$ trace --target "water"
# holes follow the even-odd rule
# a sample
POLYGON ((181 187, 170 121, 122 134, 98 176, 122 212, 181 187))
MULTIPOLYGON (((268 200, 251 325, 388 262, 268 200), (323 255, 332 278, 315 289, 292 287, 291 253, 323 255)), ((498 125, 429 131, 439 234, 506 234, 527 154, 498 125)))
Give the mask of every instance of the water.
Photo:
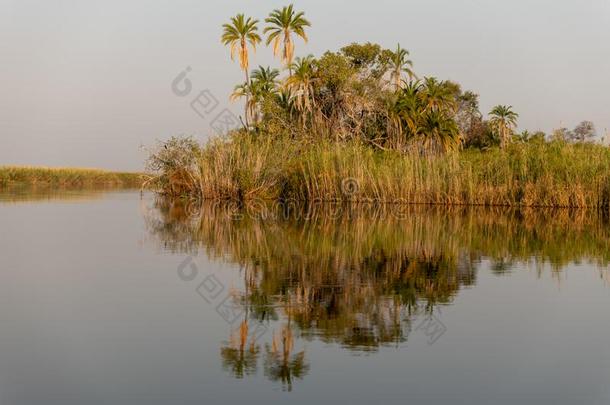
POLYGON ((606 216, 588 212, 353 206, 276 207, 259 204, 246 207, 187 204, 158 200, 152 195, 129 191, 24 192, 0 195, 0 400, 2 404, 85 404, 118 403, 140 404, 263 403, 350 403, 476 404, 607 404, 610 400, 610 271, 610 229, 606 216))

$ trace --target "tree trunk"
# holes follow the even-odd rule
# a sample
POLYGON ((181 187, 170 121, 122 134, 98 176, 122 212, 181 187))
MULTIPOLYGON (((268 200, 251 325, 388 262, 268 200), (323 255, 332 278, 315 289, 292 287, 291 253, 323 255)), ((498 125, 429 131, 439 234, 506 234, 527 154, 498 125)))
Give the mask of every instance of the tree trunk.
POLYGON ((248 111, 249 101, 249 97, 248 93, 250 86, 250 81, 249 74, 247 69, 245 69, 246 82, 247 86, 246 93, 245 112, 245 119, 246 127, 249 128, 249 115, 248 111))
POLYGON ((284 33, 284 54, 286 62, 289 72, 289 77, 293 76, 292 75, 292 59, 290 53, 290 33, 286 31, 284 33))

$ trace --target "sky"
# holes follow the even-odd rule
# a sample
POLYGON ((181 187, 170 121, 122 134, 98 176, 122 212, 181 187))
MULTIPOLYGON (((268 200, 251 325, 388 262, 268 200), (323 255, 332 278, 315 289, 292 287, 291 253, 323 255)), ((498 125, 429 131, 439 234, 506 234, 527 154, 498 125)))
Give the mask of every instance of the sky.
MULTIPOLYGON (((173 135, 191 135, 203 142, 213 134, 214 118, 227 109, 239 115, 240 105, 229 101, 228 95, 243 76, 237 63, 231 62, 228 49, 220 43, 221 25, 238 12, 263 20, 272 9, 290 4, 286 1, 266 0, 53 0, 0 0, 0 164, 93 167, 116 170, 141 170, 149 149, 173 135), (174 79, 188 67, 189 88, 172 86, 174 79), (198 114, 190 103, 198 99, 198 114)), ((399 43, 410 51, 417 75, 453 80, 480 95, 481 111, 486 113, 496 104, 512 105, 520 115, 519 129, 550 131, 561 126, 572 128, 584 119, 595 122, 599 134, 610 128, 610 0, 380 0, 364 2, 342 0, 293 0, 296 8, 304 11, 311 24, 308 43, 296 42, 296 55, 320 55, 327 50, 335 50, 352 42, 374 42, 392 49, 399 43)), ((260 46, 250 64, 280 67, 271 50, 260 46)))

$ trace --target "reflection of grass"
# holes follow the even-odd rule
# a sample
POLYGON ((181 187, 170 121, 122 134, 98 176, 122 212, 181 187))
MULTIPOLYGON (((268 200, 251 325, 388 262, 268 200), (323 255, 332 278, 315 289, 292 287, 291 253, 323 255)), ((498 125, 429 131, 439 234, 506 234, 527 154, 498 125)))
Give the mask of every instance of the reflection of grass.
POLYGON ((610 264, 610 236, 609 219, 607 214, 595 211, 579 210, 537 210, 531 209, 522 211, 507 211, 500 215, 481 215, 471 214, 466 231, 458 234, 463 239, 462 243, 472 251, 476 251, 497 261, 508 261, 525 262, 534 258, 539 262, 547 262, 557 271, 571 262, 577 262, 589 260, 604 266, 610 264))
POLYGON ((245 307, 244 322, 220 352, 224 368, 238 379, 255 374, 261 359, 266 378, 282 383, 282 389, 291 390, 293 384, 310 373, 310 361, 305 352, 293 349, 296 339, 334 344, 354 352, 376 352, 379 348, 403 345, 412 335, 427 333, 417 328, 426 315, 440 315, 439 306, 450 303, 463 286, 476 284, 477 268, 483 259, 490 259, 493 273, 503 274, 516 263, 551 263, 554 276, 568 263, 589 260, 605 266, 610 262, 610 229, 607 216, 596 211, 571 210, 515 210, 500 208, 480 208, 360 204, 268 205, 255 203, 243 206, 222 204, 190 204, 184 201, 159 199, 156 208, 145 217, 149 228, 170 250, 192 253, 203 247, 211 257, 239 263, 243 273, 243 287, 236 297, 236 302, 245 307), (247 325, 279 319, 281 325, 264 344, 247 340, 247 325))
POLYGON ((133 187, 113 186, 97 186, 93 185, 78 187, 55 187, 48 185, 39 185, 35 186, 27 185, 19 185, 17 186, 9 186, 4 188, 0 188, 0 203, 20 203, 29 202, 62 201, 84 201, 102 198, 105 192, 125 190, 133 190, 133 187))
POLYGON ((4 187, 12 185, 33 185, 70 186, 119 186, 140 187, 142 183, 142 175, 137 173, 115 172, 105 171, 96 169, 78 168, 59 168, 4 166, 0 168, 0 187, 4 187))
POLYGON ((214 205, 192 206, 179 201, 160 200, 158 216, 150 215, 147 219, 149 226, 170 249, 192 252, 203 246, 210 256, 239 263, 244 270, 245 291, 241 299, 257 319, 274 318, 279 311, 301 330, 301 336, 339 343, 351 349, 374 350, 381 345, 403 342, 407 339, 413 315, 433 311, 435 306, 450 302, 462 286, 475 284, 477 264, 484 258, 491 259, 494 271, 501 274, 518 262, 550 263, 557 272, 570 262, 590 260, 604 266, 610 262, 610 229, 607 217, 594 211, 485 209, 447 208, 424 206, 331 205, 283 207, 214 205))
POLYGON ((189 205, 181 201, 159 200, 160 219, 150 225, 168 245, 179 252, 203 245, 212 256, 229 256, 240 264, 304 258, 311 260, 328 260, 344 266, 361 266, 364 258, 382 254, 394 257, 400 251, 407 257, 438 258, 442 257, 455 262, 462 252, 499 260, 528 261, 534 258, 560 268, 568 263, 590 259, 603 266, 610 262, 610 219, 605 213, 592 210, 483 208, 381 205, 375 204, 318 204, 285 206, 256 204, 241 207, 233 204, 219 204, 189 205))
POLYGON ((180 203, 160 205, 161 218, 148 217, 149 226, 163 238, 166 248, 191 251, 203 243, 211 256, 226 257, 244 266, 248 294, 244 297, 253 315, 260 319, 274 316, 269 307, 281 308, 285 316, 290 316, 303 331, 304 336, 314 333, 326 341, 340 340, 346 347, 357 347, 362 350, 372 350, 382 344, 406 339, 398 312, 405 304, 415 311, 420 301, 426 301, 431 306, 440 302, 448 302, 457 291, 460 284, 474 280, 469 268, 459 265, 458 250, 441 232, 443 228, 416 221, 395 222, 381 215, 374 220, 354 208, 353 213, 332 220, 323 207, 310 213, 312 220, 264 220, 248 214, 237 220, 231 207, 204 206, 203 210, 186 215, 185 206, 180 203))

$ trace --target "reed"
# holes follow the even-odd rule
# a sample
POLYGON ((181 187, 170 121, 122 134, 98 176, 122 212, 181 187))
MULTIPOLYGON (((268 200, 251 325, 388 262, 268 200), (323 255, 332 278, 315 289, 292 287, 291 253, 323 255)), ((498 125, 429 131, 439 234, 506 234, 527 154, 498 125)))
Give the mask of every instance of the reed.
MULTIPOLYGON (((610 148, 594 144, 577 144, 558 141, 549 142, 514 143, 505 149, 467 150, 435 156, 377 150, 353 141, 346 143, 299 141, 234 133, 228 140, 214 140, 202 147, 189 149, 191 159, 188 165, 173 164, 155 168, 159 174, 154 181, 156 189, 164 194, 205 199, 246 201, 255 199, 274 200, 294 199, 300 201, 372 201, 390 203, 540 207, 589 207, 608 208, 610 204, 610 148)), ((168 159, 155 153, 151 159, 168 159)))
POLYGON ((0 166, 0 187, 4 187, 24 185, 39 186, 73 187, 100 186, 140 187, 143 182, 143 175, 138 173, 118 172, 105 171, 97 169, 79 168, 60 168, 38 167, 14 166, 0 166))

